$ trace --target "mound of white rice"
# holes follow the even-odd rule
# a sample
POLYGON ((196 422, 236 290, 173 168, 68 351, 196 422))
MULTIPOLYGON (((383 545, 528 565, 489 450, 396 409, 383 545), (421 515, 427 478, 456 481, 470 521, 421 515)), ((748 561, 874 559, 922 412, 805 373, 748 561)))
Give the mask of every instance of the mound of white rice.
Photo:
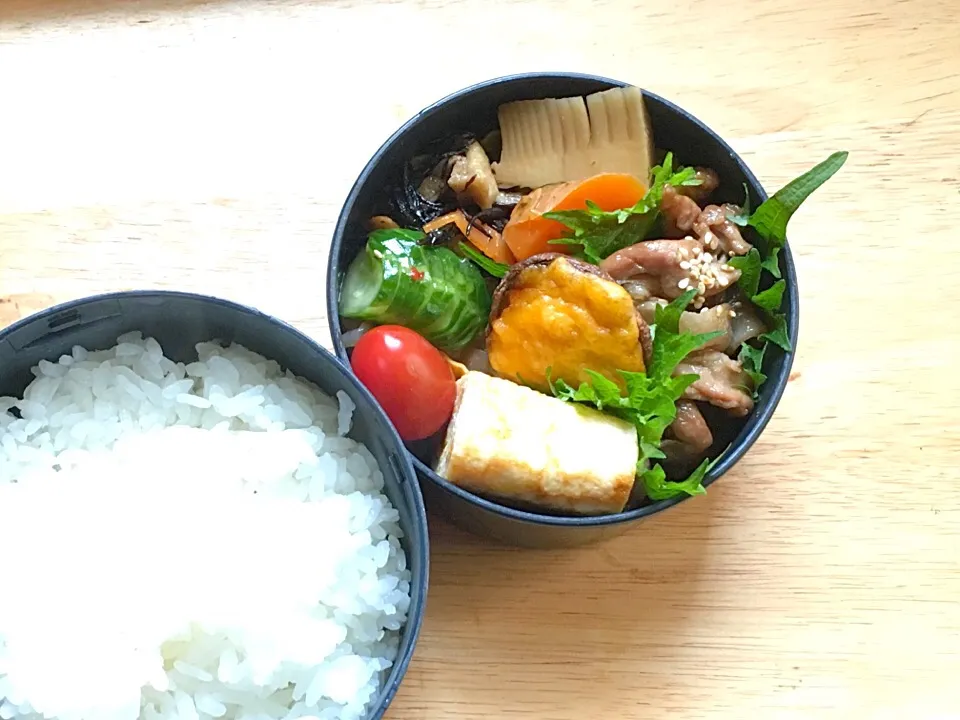
POLYGON ((343 392, 336 401, 262 357, 238 346, 197 345, 198 361, 186 365, 168 360, 156 340, 134 333, 121 337, 112 350, 91 353, 78 346, 56 363, 41 362, 22 399, 0 398, 0 491, 4 536, 0 549, 4 585, 0 601, 0 717, 75 720, 204 720, 208 718, 352 720, 363 717, 394 659, 409 604, 410 575, 400 541, 398 514, 383 493, 383 478, 369 450, 346 437, 354 406, 343 392))

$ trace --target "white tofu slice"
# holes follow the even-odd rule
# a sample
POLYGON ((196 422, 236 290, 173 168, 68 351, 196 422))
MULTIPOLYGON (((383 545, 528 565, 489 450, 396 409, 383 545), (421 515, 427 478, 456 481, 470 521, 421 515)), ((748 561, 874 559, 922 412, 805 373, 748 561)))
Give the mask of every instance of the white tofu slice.
POLYGON ((436 471, 451 482, 473 492, 500 497, 559 511, 593 515, 616 513, 624 509, 634 484, 638 451, 637 431, 631 424, 582 406, 568 403, 506 380, 471 371, 459 379, 457 401, 436 471))

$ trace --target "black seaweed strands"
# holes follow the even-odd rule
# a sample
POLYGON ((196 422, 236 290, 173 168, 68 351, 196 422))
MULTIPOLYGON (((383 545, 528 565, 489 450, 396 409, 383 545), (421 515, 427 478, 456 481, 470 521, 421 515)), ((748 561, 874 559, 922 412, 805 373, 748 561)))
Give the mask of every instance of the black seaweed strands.
MULTIPOLYGON (((514 207, 521 197, 519 193, 501 193, 493 207, 482 211, 464 196, 459 196, 447 185, 456 157, 463 154, 472 143, 478 141, 483 145, 491 162, 497 162, 500 154, 500 131, 492 131, 480 139, 472 133, 461 133, 430 144, 427 148, 404 165, 395 185, 387 191, 391 201, 383 213, 392 217, 403 227, 420 227, 442 215, 462 208, 472 223, 482 223, 501 233, 514 207)), ((444 244, 450 238, 431 234, 430 244, 444 244)))
POLYGON ((415 160, 404 165, 399 184, 392 189, 392 210, 389 214, 403 227, 413 228, 420 227, 439 216, 456 208, 456 200, 450 193, 435 200, 429 200, 420 194, 420 188, 430 172, 417 171, 415 160))
POLYGON ((421 227, 432 220, 459 207, 457 197, 447 184, 452 169, 454 158, 465 151, 468 145, 475 140, 474 135, 460 134, 431 144, 424 151, 405 163, 395 186, 389 191, 392 201, 391 215, 403 227, 421 227))
POLYGON ((475 214, 476 215, 469 216, 471 227, 476 223, 482 223, 494 229, 498 232, 502 232, 508 221, 514 205, 496 205, 486 210, 482 210, 475 214))
POLYGON ((425 238, 422 242, 427 245, 432 246, 441 246, 456 247, 463 237, 456 225, 450 223, 434 230, 426 234, 425 238))

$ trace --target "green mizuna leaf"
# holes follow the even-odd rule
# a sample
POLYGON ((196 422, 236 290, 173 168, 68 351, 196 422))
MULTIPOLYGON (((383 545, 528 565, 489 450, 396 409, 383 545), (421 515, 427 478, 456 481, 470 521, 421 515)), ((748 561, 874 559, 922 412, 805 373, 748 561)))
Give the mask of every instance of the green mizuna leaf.
POLYGON ((756 305, 769 313, 775 313, 781 307, 783 295, 786 287, 786 281, 781 279, 777 281, 769 288, 752 296, 751 300, 756 305))
POLYGON ((741 271, 741 275, 738 283, 744 294, 751 298, 758 292, 762 268, 762 261, 760 253, 758 249, 753 247, 746 255, 731 257, 728 262, 729 265, 741 271))
POLYGON ((786 318, 779 314, 774 317, 774 327, 769 331, 761 335, 759 339, 768 341, 777 345, 786 352, 792 352, 793 348, 788 333, 786 322, 786 318))
POLYGON ((744 202, 739 213, 733 213, 728 211, 726 215, 729 220, 740 227, 745 227, 749 224, 751 215, 749 189, 745 182, 743 188, 745 197, 744 202))
POLYGON ((565 401, 589 404, 602 411, 627 409, 629 405, 628 399, 621 396, 621 390, 619 385, 602 375, 591 370, 587 370, 586 374, 590 377, 590 382, 584 382, 577 388, 573 388, 561 379, 553 380, 549 368, 546 374, 548 384, 553 395, 565 401))
POLYGON ((747 343, 743 343, 738 356, 744 370, 751 379, 755 393, 765 381, 767 377, 762 371, 762 367, 767 345, 766 341, 758 349, 747 343))
POLYGON ((768 256, 762 260, 761 267, 769 273, 776 279, 781 279, 781 271, 779 267, 779 255, 781 248, 775 246, 771 248, 768 256))
POLYGON ((705 494, 707 490, 703 487, 702 482, 711 465, 710 460, 705 459, 686 480, 678 482, 667 481, 665 473, 659 464, 641 472, 640 477, 648 497, 656 501, 669 499, 684 494, 692 496, 705 494))
MULTIPOLYGON (((786 328, 786 320, 779 311, 786 288, 786 280, 779 279, 764 291, 758 291, 762 272, 771 256, 777 271, 775 276, 779 277, 779 268, 775 265, 778 248, 774 248, 774 253, 765 260, 761 260, 760 252, 756 248, 752 248, 747 255, 731 258, 729 263, 741 271, 739 286, 748 299, 762 311, 771 330, 761 337, 772 342, 789 351, 790 343, 786 328)), ((750 366, 747 361, 743 362, 744 368, 751 377, 756 391, 767 378, 760 370, 765 344, 762 351, 756 351, 746 344, 742 350, 740 360, 745 361, 744 352, 759 352, 759 362, 754 366, 750 366)))
POLYGON ((572 245, 582 247, 583 258, 594 264, 598 264, 605 258, 617 251, 644 239, 655 221, 656 217, 652 212, 635 213, 631 210, 597 214, 589 210, 585 210, 545 212, 544 216, 562 222, 573 230, 573 236, 551 240, 549 244, 562 245, 572 245))

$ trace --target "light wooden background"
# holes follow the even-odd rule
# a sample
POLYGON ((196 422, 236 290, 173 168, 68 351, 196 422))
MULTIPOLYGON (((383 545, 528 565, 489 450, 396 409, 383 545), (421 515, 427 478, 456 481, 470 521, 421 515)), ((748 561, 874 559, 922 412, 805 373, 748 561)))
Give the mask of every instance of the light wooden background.
POLYGON ((277 314, 325 340, 324 273, 328 239, 341 202, 366 159, 402 120, 451 90, 495 75, 538 69, 582 70, 619 77, 668 96, 726 135, 771 191, 837 148, 851 151, 849 163, 793 220, 791 237, 801 282, 802 326, 795 376, 776 416, 756 448, 712 491, 600 548, 537 553, 488 546, 436 521, 429 611, 416 658, 389 716, 395 720, 734 718, 960 718, 960 319, 960 4, 955 0, 704 0, 473 2, 446 0, 167 3, 1 0, 0 19, 0 324, 59 300, 120 288, 177 288, 224 295, 277 314))

